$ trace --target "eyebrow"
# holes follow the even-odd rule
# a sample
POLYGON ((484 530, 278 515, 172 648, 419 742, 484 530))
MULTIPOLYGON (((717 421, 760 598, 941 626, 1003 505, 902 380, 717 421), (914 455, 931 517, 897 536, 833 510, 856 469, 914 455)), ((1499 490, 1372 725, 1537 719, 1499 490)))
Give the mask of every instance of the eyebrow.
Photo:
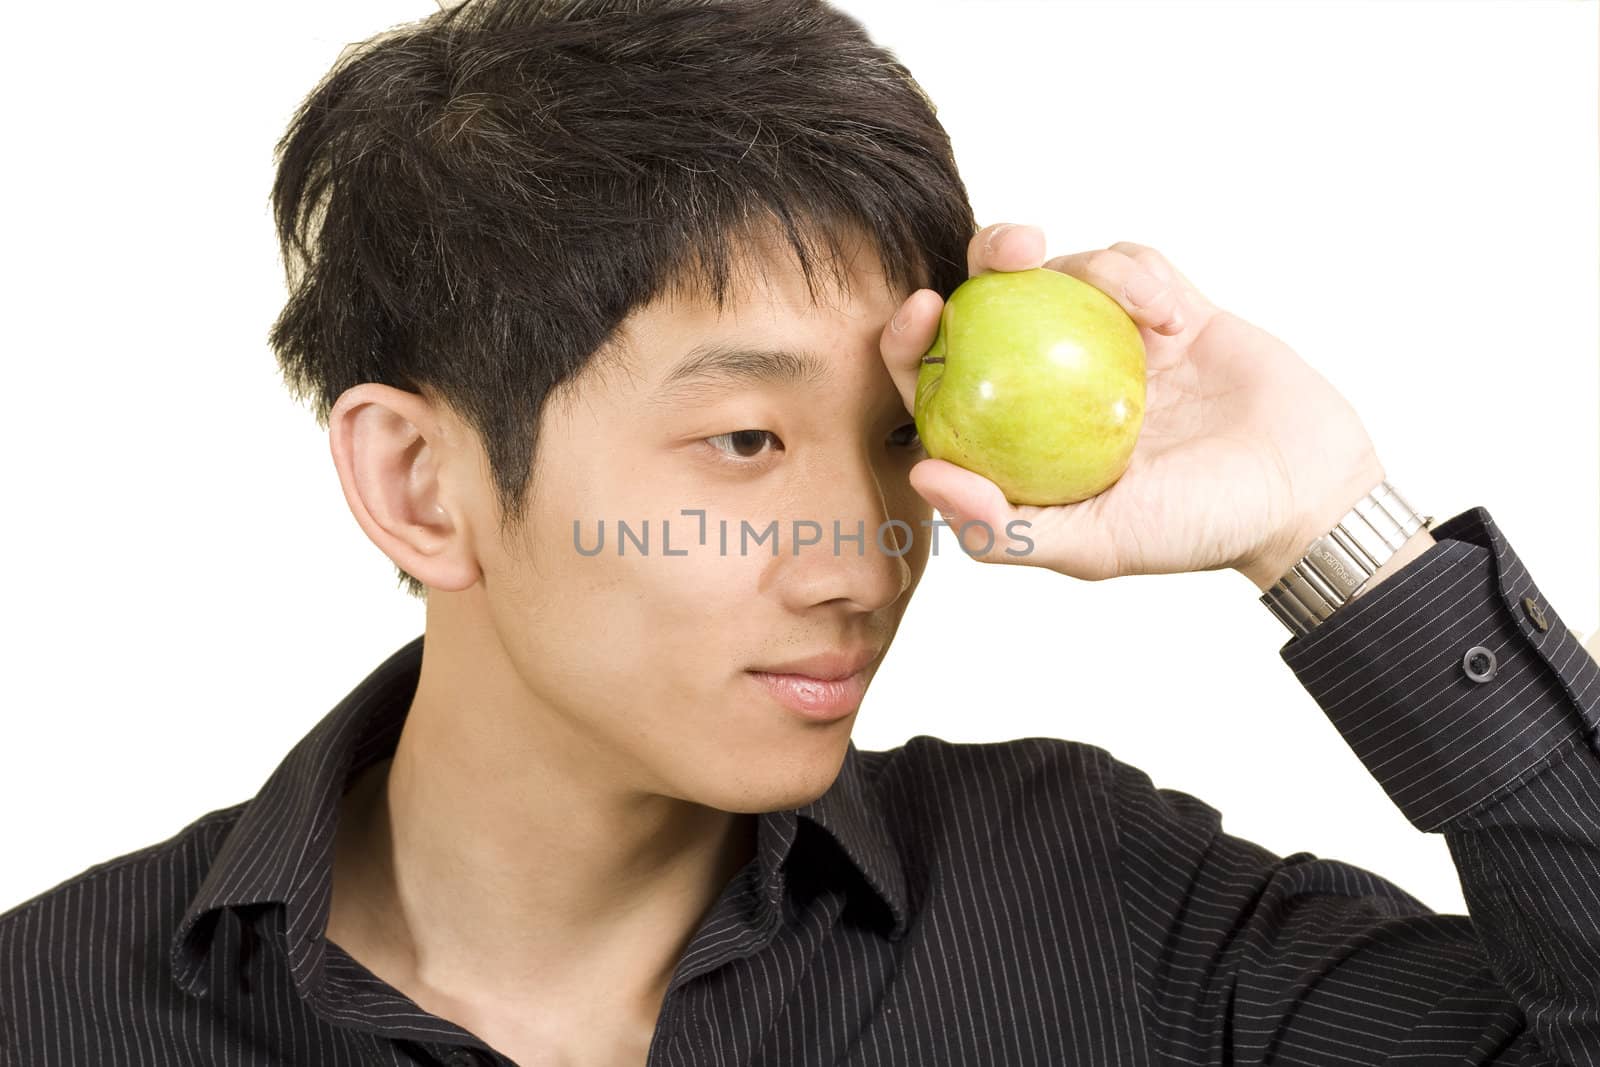
POLYGON ((755 385, 817 384, 829 377, 828 361, 807 350, 753 347, 737 344, 708 342, 697 346, 670 371, 654 395, 656 400, 714 397, 735 389, 755 385))

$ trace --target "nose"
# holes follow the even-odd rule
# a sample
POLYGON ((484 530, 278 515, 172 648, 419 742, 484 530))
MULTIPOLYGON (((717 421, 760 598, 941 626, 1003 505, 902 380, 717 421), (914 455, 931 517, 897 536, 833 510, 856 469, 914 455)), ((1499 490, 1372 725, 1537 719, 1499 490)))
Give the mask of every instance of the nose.
POLYGON ((790 610, 802 611, 823 603, 839 602, 862 612, 881 611, 905 594, 913 579, 913 562, 919 552, 925 552, 926 531, 916 527, 913 489, 892 482, 888 471, 876 468, 864 450, 845 463, 833 462, 809 475, 801 499, 806 502, 780 529, 780 552, 772 571, 790 610))

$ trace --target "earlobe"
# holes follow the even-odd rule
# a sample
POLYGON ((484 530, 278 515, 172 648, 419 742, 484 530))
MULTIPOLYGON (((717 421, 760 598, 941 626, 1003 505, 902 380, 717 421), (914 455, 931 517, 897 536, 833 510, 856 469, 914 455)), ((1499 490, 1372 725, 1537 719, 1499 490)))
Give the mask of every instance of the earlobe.
POLYGON ((452 508, 443 466, 434 446, 420 427, 433 427, 426 400, 419 395, 376 383, 364 383, 343 392, 329 413, 329 446, 347 505, 366 535, 394 563, 429 587, 452 592, 469 587, 481 576, 464 521, 452 508))

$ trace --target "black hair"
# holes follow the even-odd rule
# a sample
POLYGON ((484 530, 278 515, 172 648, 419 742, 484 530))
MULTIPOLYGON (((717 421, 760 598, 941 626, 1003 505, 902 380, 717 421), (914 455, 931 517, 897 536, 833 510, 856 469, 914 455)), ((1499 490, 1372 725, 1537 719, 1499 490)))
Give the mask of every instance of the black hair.
MULTIPOLYGON (((551 392, 589 365, 627 315, 664 293, 709 293, 721 309, 735 252, 754 233, 782 234, 795 253, 810 292, 819 260, 839 261, 852 235, 870 240, 891 286, 949 292, 966 278, 966 247, 977 226, 935 106, 893 53, 874 44, 858 21, 821 0, 469 0, 348 47, 296 111, 277 149, 271 201, 290 294, 268 338, 295 399, 310 400, 320 425, 345 389, 372 380, 445 402, 482 438, 500 507, 502 535, 522 521, 542 409, 551 392)), ((424 598, 424 585, 397 566, 401 585, 424 598)))

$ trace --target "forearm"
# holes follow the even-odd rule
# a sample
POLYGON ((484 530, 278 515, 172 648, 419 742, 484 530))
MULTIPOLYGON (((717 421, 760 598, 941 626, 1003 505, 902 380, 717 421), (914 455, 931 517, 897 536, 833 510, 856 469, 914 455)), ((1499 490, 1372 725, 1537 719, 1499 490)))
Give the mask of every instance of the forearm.
POLYGON ((1380 784, 1417 829, 1444 834, 1458 867, 1473 924, 1496 976, 1538 1035, 1540 1047, 1570 1063, 1600 1062, 1600 755, 1594 747, 1600 720, 1600 666, 1579 645, 1484 510, 1479 507, 1439 525, 1408 561, 1395 557, 1380 589, 1343 606, 1312 632, 1287 643, 1280 653, 1380 784))

